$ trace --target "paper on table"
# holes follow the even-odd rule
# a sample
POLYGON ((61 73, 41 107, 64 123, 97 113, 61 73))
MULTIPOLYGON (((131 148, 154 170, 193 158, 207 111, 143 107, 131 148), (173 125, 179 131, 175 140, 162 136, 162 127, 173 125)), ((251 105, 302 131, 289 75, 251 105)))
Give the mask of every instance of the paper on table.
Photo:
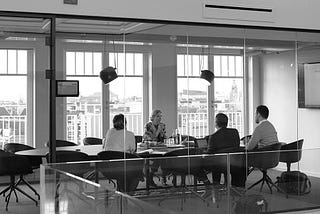
POLYGON ((146 152, 150 153, 153 153, 154 150, 152 149, 145 149, 147 150, 142 150, 137 152, 138 154, 141 153, 148 153, 146 152))

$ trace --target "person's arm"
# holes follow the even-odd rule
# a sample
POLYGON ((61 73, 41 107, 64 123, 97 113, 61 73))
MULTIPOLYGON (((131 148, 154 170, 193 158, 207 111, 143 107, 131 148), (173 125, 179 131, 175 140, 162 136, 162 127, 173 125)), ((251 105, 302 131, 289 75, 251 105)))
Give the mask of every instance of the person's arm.
POLYGON ((236 146, 239 147, 240 147, 240 138, 239 133, 237 129, 235 129, 235 138, 236 146))
POLYGON ((107 150, 107 145, 109 144, 110 140, 110 132, 112 131, 108 130, 104 140, 103 143, 103 150, 107 150))
POLYGON ((143 140, 147 140, 145 141, 152 140, 153 138, 153 134, 151 130, 149 129, 151 129, 150 125, 151 127, 150 123, 147 123, 144 128, 144 131, 143 140))
POLYGON ((215 152, 214 142, 214 138, 213 135, 209 135, 208 142, 208 147, 206 152, 205 153, 211 154, 215 152))
POLYGON ((252 150, 257 147, 259 140, 260 142, 261 137, 260 132, 258 127, 257 126, 253 133, 249 141, 246 146, 246 150, 252 150))
POLYGON ((136 149, 136 146, 134 134, 132 134, 134 133, 130 134, 129 138, 130 138, 128 142, 130 142, 129 147, 129 153, 135 153, 136 149))
POLYGON ((160 126, 159 129, 159 138, 162 140, 167 138, 166 135, 166 128, 164 123, 160 123, 159 126, 160 126))

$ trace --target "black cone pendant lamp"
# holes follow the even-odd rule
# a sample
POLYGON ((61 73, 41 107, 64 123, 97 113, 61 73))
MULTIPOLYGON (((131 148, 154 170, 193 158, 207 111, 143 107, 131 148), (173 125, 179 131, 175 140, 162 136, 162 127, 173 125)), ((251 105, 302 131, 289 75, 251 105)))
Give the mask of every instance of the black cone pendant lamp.
POLYGON ((201 70, 200 78, 205 80, 209 82, 211 84, 214 78, 214 76, 213 72, 212 72, 209 70, 201 70))
POLYGON ((118 77, 118 76, 115 70, 116 70, 116 68, 109 66, 105 68, 100 72, 100 76, 101 80, 105 83, 103 84, 107 84, 109 83, 118 77))
MULTIPOLYGON (((214 78, 214 73, 207 69, 201 69, 201 71, 200 78, 205 80, 210 84, 211 84, 214 78)), ((204 59, 204 46, 202 49, 201 59, 200 57, 201 68, 203 68, 204 61, 203 57, 204 59)), ((208 57, 210 57, 211 56, 210 51, 210 46, 208 46, 208 57)))

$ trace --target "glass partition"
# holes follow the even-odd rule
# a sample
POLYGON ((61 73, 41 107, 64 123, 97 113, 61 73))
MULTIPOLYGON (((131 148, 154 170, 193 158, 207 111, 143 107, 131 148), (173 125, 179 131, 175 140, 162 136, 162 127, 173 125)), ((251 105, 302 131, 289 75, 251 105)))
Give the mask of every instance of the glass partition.
POLYGON ((2 149, 5 144, 10 143, 17 143, 31 146, 35 146, 33 139, 35 138, 34 131, 38 123, 35 117, 35 109, 39 109, 39 103, 35 102, 35 97, 40 94, 35 88, 47 86, 47 82, 39 72, 49 68, 49 49, 45 44, 45 40, 50 34, 50 20, 43 17, 33 18, 26 16, 0 16, 1 27, 0 34, 0 89, 2 92, 0 96, 0 145, 2 149), (38 54, 39 51, 43 54, 38 54))
MULTIPOLYGON (((297 181, 306 177, 298 172, 304 173, 315 185, 320 174, 317 165, 317 146, 320 99, 319 95, 319 31, 273 29, 184 23, 144 21, 125 19, 109 19, 101 17, 76 17, 60 15, 56 18, 50 16, 43 18, 0 17, 4 27, 0 29, 0 87, 5 93, 0 94, 0 143, 23 143, 42 148, 49 139, 49 84, 44 71, 49 68, 49 53, 50 19, 54 18, 56 23, 55 44, 50 44, 56 49, 56 79, 80 81, 80 97, 56 98, 56 139, 71 141, 79 146, 71 149, 89 153, 90 160, 103 160, 129 158, 143 158, 138 165, 143 169, 141 180, 135 182, 142 183, 146 201, 163 193, 162 189, 171 189, 184 197, 192 195, 196 205, 186 203, 187 210, 200 212, 199 207, 206 207, 208 200, 202 200, 201 195, 206 193, 206 182, 214 183, 221 192, 222 203, 209 204, 209 209, 230 213, 239 197, 233 195, 249 188, 261 175, 265 182, 279 182, 282 177, 292 175, 297 181), (257 119, 256 108, 264 104, 269 110, 268 120, 275 129, 272 142, 256 141, 258 148, 270 144, 281 143, 279 158, 279 162, 269 170, 251 170, 250 156, 245 149, 247 140, 241 137, 253 134, 258 125, 265 120, 257 119), (218 152, 222 167, 217 169, 213 176, 211 171, 205 171, 210 175, 195 179, 191 176, 178 176, 178 183, 191 185, 189 189, 178 188, 168 170, 180 161, 188 168, 184 173, 191 174, 194 169, 192 163, 201 155, 202 160, 218 152), (110 66, 119 77, 105 85, 99 77, 101 70, 110 66), (230 131, 217 138, 222 129, 217 115, 222 113, 228 119, 221 125, 230 131), (211 83, 199 77, 204 69, 215 74, 211 83), (120 152, 120 156, 111 158, 97 154, 106 150, 120 152), (174 149, 185 151, 172 156, 187 156, 175 159, 164 155, 174 149), (86 138, 95 138, 95 145, 83 145, 86 138), (235 169, 238 178, 232 184, 232 174, 235 169), (202 184, 193 192, 194 184, 202 184), (233 161, 242 163, 234 166, 233 161), (227 200, 222 199, 227 195, 227 200)), ((268 187, 260 193, 256 185, 243 195, 261 195, 268 203, 268 210, 273 211, 317 207, 316 197, 309 201, 311 194, 288 196, 272 187, 273 195, 268 187)), ((120 162, 120 168, 124 167, 121 191, 127 193, 131 164, 136 161, 120 162)), ((54 169, 66 180, 69 175, 64 173, 72 168, 54 169)), ((99 162, 82 166, 94 171, 99 162)), ((89 182, 90 189, 97 193, 100 187, 89 182)), ((106 168, 118 169, 117 163, 111 167, 106 164, 106 168)), ((169 199, 169 203, 176 204, 181 202, 169 199)), ((101 170, 100 176, 110 172, 101 170)), ((268 150, 259 153, 274 153, 268 150)), ((160 204, 167 203, 165 198, 160 204)))
MULTIPOLYGON (((297 150, 278 151, 225 153, 213 155, 199 155, 195 152, 191 155, 179 148, 166 153, 163 157, 155 158, 156 154, 164 151, 160 149, 153 154, 140 153, 144 158, 118 160, 65 163, 42 166, 41 171, 41 213, 71 212, 82 212, 86 210, 96 213, 110 212, 115 213, 139 213, 143 212, 170 213, 214 213, 268 212, 288 212, 319 208, 318 191, 316 187, 318 177, 310 175, 307 167, 300 167, 300 172, 292 171, 285 176, 283 175, 285 171, 276 167, 285 155, 295 155, 297 150), (162 168, 167 174, 167 186, 148 186, 148 174, 152 161, 161 163, 162 168), (219 183, 209 184, 203 182, 207 177, 211 182, 217 171, 223 174, 219 183), (242 176, 246 181, 246 187, 239 186, 239 180, 242 176), (134 182, 137 177, 138 183, 134 182)), ((317 154, 318 150, 310 150, 306 149, 301 151, 303 157, 317 154)), ((194 152, 191 148, 188 152, 194 152)))

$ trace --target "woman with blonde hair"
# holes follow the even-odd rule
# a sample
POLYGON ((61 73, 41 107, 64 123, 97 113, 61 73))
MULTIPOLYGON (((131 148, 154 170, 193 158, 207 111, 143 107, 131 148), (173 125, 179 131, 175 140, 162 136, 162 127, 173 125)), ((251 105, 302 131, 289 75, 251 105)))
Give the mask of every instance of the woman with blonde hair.
POLYGON ((152 141, 163 142, 166 137, 166 129, 165 124, 161 122, 162 117, 162 113, 161 110, 156 109, 155 111, 154 109, 150 118, 150 122, 146 123, 145 126, 145 131, 143 136, 143 140, 146 141, 152 141))
MULTIPOLYGON (((166 133, 165 124, 161 122, 162 117, 162 113, 161 110, 155 109, 157 110, 153 110, 153 111, 150 118, 150 122, 146 123, 145 125, 145 129, 143 137, 143 141, 150 141, 163 142, 166 137, 166 133)), ((150 166, 149 181, 150 186, 156 186, 154 187, 158 186, 154 183, 153 178, 155 172, 158 171, 160 164, 161 166, 161 161, 159 160, 155 160, 151 162, 150 166)), ((162 177, 162 181, 166 186, 166 178, 164 174, 162 177)))

